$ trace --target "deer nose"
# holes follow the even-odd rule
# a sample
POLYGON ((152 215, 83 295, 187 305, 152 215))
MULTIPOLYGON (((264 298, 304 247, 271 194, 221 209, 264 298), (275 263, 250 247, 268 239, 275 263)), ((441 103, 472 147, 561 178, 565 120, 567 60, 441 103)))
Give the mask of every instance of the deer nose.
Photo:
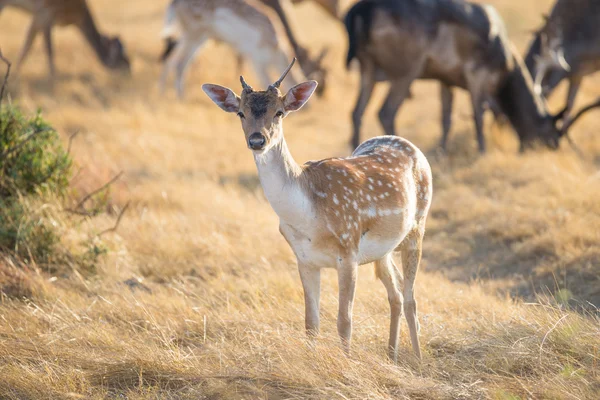
POLYGON ((248 146, 253 150, 262 150, 266 142, 266 140, 265 136, 258 132, 253 132, 248 139, 248 146))

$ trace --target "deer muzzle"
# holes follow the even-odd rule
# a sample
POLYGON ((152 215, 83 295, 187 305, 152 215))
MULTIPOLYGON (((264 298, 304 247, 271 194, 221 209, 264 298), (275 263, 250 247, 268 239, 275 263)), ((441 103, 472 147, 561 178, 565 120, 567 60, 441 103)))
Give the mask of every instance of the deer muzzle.
POLYGON ((259 132, 254 132, 249 136, 248 141, 248 147, 253 150, 263 150, 266 143, 266 137, 262 134, 259 132))

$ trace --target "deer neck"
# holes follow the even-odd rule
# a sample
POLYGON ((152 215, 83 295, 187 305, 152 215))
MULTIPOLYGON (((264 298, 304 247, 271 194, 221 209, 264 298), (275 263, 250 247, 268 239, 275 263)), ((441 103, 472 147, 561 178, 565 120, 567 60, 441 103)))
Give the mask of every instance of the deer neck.
POLYGON ((267 199, 282 222, 293 225, 305 220, 310 210, 310 205, 307 197, 304 193, 301 182, 302 169, 295 161, 289 151, 285 138, 282 137, 280 141, 271 148, 265 153, 258 155, 254 155, 260 181, 267 199))
POLYGON ((93 49, 97 56, 100 61, 104 64, 107 62, 108 57, 108 53, 107 42, 103 40, 102 36, 98 30, 89 9, 86 8, 83 12, 82 18, 79 24, 79 28, 87 41, 93 49))

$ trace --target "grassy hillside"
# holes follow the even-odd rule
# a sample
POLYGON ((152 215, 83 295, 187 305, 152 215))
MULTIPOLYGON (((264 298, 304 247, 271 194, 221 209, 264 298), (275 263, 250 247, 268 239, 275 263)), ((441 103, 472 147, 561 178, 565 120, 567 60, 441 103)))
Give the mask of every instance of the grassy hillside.
MULTIPOLYGON (((0 286, 10 274, 30 289, 27 298, 0 296, 0 398, 17 399, 65 398, 160 398, 381 399, 394 398, 593 399, 600 390, 599 368, 600 324, 595 306, 600 305, 600 137, 597 132, 600 114, 589 114, 571 132, 585 156, 581 159, 564 143, 560 151, 517 154, 516 134, 487 122, 488 155, 478 156, 468 97, 458 94, 447 156, 435 150, 440 135, 438 85, 418 82, 396 121, 399 133, 418 145, 428 156, 434 172, 434 197, 416 294, 420 309, 423 362, 414 361, 404 325, 399 366, 390 364, 385 355, 389 315, 386 292, 369 265, 361 268, 354 314, 355 325, 352 357, 342 355, 336 334, 337 282, 335 271, 324 271, 322 290, 322 335, 315 350, 305 344, 302 291, 293 254, 278 231, 278 219, 264 198, 237 119, 218 110, 201 91, 201 83, 211 82, 239 88, 234 53, 224 45, 207 44, 188 73, 186 101, 176 101, 174 90, 158 95, 160 33, 166 2, 90 0, 102 30, 121 35, 132 60, 132 78, 104 71, 78 33, 71 28, 55 30, 58 80, 49 84, 42 41, 37 42, 20 76, 10 84, 11 100, 30 112, 40 107, 45 118, 60 132, 66 144, 71 133, 80 132, 70 150, 80 170, 70 183, 81 194, 88 193, 122 170, 125 175, 112 187, 108 213, 69 225, 62 234, 64 242, 83 240, 114 225, 119 210, 131 203, 116 233, 102 236, 109 251, 94 274, 81 274, 75 269, 55 275, 39 272, 34 265, 25 272, 0 255, 0 286)), ((357 91, 358 73, 343 70, 346 42, 343 27, 310 3, 289 8, 299 37, 315 53, 324 46, 332 47, 326 62, 331 71, 328 94, 285 120, 286 138, 296 161, 349 155, 350 114, 357 91)), ((539 13, 550 8, 551 0, 490 0, 500 10, 520 51, 526 49, 530 30, 542 21, 539 13)), ((6 57, 16 58, 29 18, 8 8, 0 17, 0 44, 6 57)), ((384 91, 382 86, 365 114, 364 138, 381 134, 376 115, 384 91)), ((581 104, 598 96, 599 79, 587 78, 577 103, 581 104)), ((562 87, 551 99, 552 109, 559 109, 566 89, 562 87)), ((249 64, 244 73, 249 84, 258 84, 249 64)))

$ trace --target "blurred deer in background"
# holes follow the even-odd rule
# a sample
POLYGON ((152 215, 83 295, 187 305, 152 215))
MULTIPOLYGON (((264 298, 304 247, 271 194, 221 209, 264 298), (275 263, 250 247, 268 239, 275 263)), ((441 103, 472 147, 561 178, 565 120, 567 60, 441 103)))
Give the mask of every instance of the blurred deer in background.
MULTIPOLYGON (((281 4, 280 0, 260 0, 260 2, 274 10, 280 20, 285 31, 291 46, 299 62, 305 76, 318 82, 317 94, 321 96, 326 86, 326 71, 322 66, 322 62, 327 53, 327 49, 323 49, 319 56, 314 59, 310 58, 308 51, 299 44, 292 30, 285 12, 281 4)), ((168 58, 176 46, 178 41, 175 37, 175 29, 171 28, 162 32, 166 43, 165 49, 160 57, 163 62, 168 58)), ((317 0, 317 2, 330 12, 337 10, 337 0, 317 0)), ((237 60, 237 68, 240 74, 243 68, 243 64, 245 53, 238 51, 237 60)), ((203 1, 208 5, 210 0, 203 1)), ((227 2, 223 2, 225 7, 227 2)), ((212 39, 219 39, 214 37, 212 39)))
POLYGON ((322 268, 337 268, 339 285, 339 309, 337 325, 344 349, 349 354, 352 331, 352 312, 359 265, 375 262, 376 273, 386 288, 391 311, 389 346, 390 358, 397 360, 400 320, 403 309, 406 316, 413 349, 417 357, 421 356, 418 335, 418 324, 414 286, 420 262, 425 225, 432 198, 432 177, 429 163, 420 150, 407 140, 396 137, 377 137, 364 142, 349 158, 332 158, 300 165, 295 162, 288 149, 283 133, 283 120, 290 112, 299 110, 309 99, 318 84, 314 81, 305 82, 293 87, 284 96, 278 89, 293 62, 279 79, 264 91, 254 91, 241 76, 242 92, 240 97, 228 88, 210 84, 203 85, 203 90, 224 111, 237 114, 240 118, 248 147, 252 150, 262 187, 269 202, 280 219, 280 231, 296 255, 305 298, 305 322, 308 336, 317 335, 319 328, 320 277, 322 268), (401 251, 403 274, 395 265, 392 257, 393 251, 401 251))
POLYGON ((570 115, 573 109, 577 93, 585 76, 600 70, 600 2, 596 0, 557 0, 549 16, 545 17, 545 25, 537 31, 525 59, 528 68, 535 80, 535 87, 538 92, 548 96, 563 79, 568 79, 569 85, 566 103, 565 117, 570 115))
MULTIPOLYGON (((316 80, 319 84, 317 88, 317 95, 321 95, 326 89, 327 72, 321 64, 328 51, 325 47, 315 59, 311 59, 307 50, 299 44, 292 30, 287 17, 285 13, 280 0, 259 0, 263 3, 274 10, 278 16, 283 26, 289 41, 299 62, 301 69, 306 77, 316 80)), ((313 0, 320 5, 337 19, 338 0, 313 0)), ((295 2, 301 2, 305 0, 296 0, 295 2)))
MULTIPOLYGON (((287 65, 287 56, 281 47, 274 27, 269 18, 263 13, 243 0, 174 0, 168 7, 163 35, 166 39, 173 36, 176 29, 180 30, 181 37, 173 46, 172 51, 166 52, 166 60, 160 80, 160 88, 163 92, 170 71, 174 69, 177 93, 180 99, 183 95, 183 79, 186 68, 196 52, 207 40, 212 39, 229 44, 239 53, 252 60, 256 72, 263 84, 267 85, 271 82, 269 71, 273 66, 282 69, 287 65)), ((291 74, 289 78, 294 85, 302 79, 291 74)))
MULTIPOLYGON (((339 1, 337 0, 311 0, 316 3, 328 13, 332 17, 337 19, 339 14, 339 1)), ((305 0, 292 0, 290 1, 294 4, 305 2, 305 0)))
POLYGON ((361 0, 350 9, 345 19, 349 38, 348 65, 355 58, 359 60, 361 75, 360 93, 352 116, 354 128, 351 144, 356 147, 359 141, 361 120, 376 82, 385 80, 391 82, 389 93, 379 113, 379 118, 386 134, 395 135, 394 120, 399 108, 409 92, 410 86, 415 79, 435 79, 442 83, 442 133, 441 147, 445 148, 450 127, 453 98, 451 87, 456 86, 469 91, 473 108, 479 151, 485 152, 483 125, 484 102, 489 101, 498 105, 518 134, 522 151, 538 140, 554 150, 558 147, 560 137, 564 135, 572 122, 563 121, 564 113, 551 115, 542 96, 535 92, 530 74, 508 39, 503 21, 494 8, 455 0, 437 0, 427 1, 361 0), (556 126, 559 121, 564 122, 561 130, 556 126))
POLYGON ((52 29, 54 25, 67 26, 73 25, 77 27, 91 46, 102 64, 108 69, 130 71, 130 63, 121 40, 117 37, 108 37, 99 32, 85 0, 0 0, 0 11, 7 6, 12 6, 32 14, 32 21, 28 30, 24 44, 17 60, 15 68, 18 72, 26 58, 37 35, 43 33, 48 63, 50 77, 55 77, 54 51, 52 40, 52 29))

